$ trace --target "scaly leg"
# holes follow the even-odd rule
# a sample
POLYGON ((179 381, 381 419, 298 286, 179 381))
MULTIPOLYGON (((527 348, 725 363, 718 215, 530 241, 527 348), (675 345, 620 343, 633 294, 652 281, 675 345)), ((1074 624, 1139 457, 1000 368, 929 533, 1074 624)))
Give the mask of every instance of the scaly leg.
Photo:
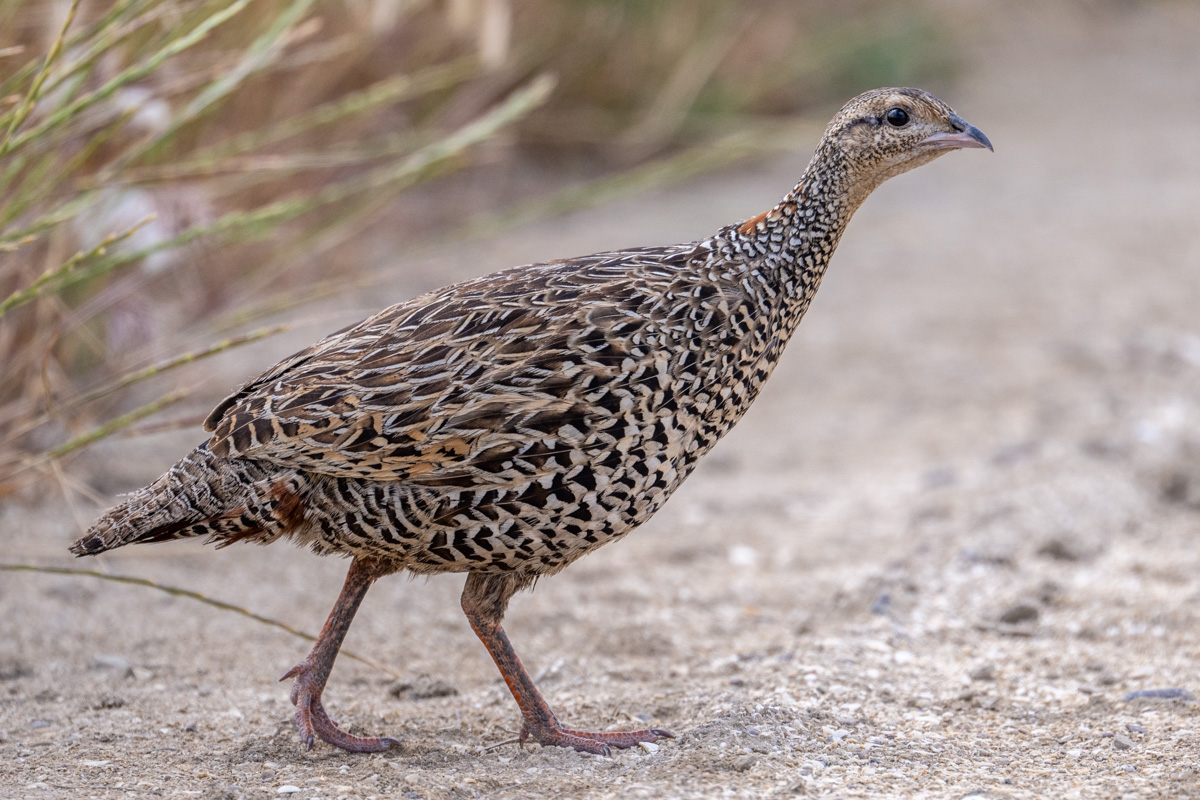
POLYGON ((306 659, 289 670, 281 679, 297 678, 291 690, 291 700, 296 707, 295 717, 300 736, 307 749, 311 750, 315 737, 350 752, 380 752, 401 744, 397 739, 374 737, 358 737, 341 730, 325 711, 321 697, 334 662, 346 633, 363 598, 375 579, 390 572, 373 562, 355 559, 350 566, 343 589, 312 650, 306 659))
POLYGON ((530 738, 545 746, 571 747, 576 750, 601 755, 611 755, 611 747, 628 748, 643 742, 652 742, 660 738, 674 738, 671 733, 660 729, 648 729, 624 732, 589 732, 563 728, 542 696, 517 655, 500 623, 508 600, 511 595, 528 584, 529 580, 509 575, 491 575, 473 572, 469 574, 462 598, 463 609, 473 629, 490 653, 522 712, 523 722, 519 737, 521 744, 530 738))

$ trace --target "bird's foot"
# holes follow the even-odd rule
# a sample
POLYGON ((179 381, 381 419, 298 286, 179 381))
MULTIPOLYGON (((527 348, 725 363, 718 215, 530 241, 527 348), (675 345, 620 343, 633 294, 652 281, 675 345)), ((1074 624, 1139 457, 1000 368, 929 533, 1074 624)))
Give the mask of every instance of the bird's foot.
POLYGON ((661 729, 647 729, 632 731, 592 732, 564 729, 556 723, 552 725, 532 724, 527 720, 523 724, 518 740, 522 744, 530 738, 544 746, 570 747, 578 751, 591 753, 596 755, 611 756, 611 748, 630 748, 644 742, 653 742, 659 739, 674 739, 673 734, 661 729))
POLYGON ((359 737, 341 730, 325 711, 321 699, 325 681, 317 678, 311 665, 306 661, 298 664, 286 673, 280 680, 296 678, 291 691, 291 701, 296 707, 295 718, 301 739, 307 749, 311 751, 316 737, 348 752, 382 752, 401 745, 400 741, 389 737, 359 737))

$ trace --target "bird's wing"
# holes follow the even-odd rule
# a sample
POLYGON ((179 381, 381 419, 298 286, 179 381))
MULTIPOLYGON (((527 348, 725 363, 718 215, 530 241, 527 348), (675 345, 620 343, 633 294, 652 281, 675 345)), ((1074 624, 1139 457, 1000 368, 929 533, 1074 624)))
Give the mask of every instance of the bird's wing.
POLYGON ((663 350, 650 345, 655 329, 652 310, 662 305, 638 274, 638 264, 662 268, 672 251, 646 251, 596 255, 588 260, 523 267, 455 285, 390 308, 287 359, 225 400, 206 421, 212 451, 219 456, 258 459, 334 476, 423 483, 476 485, 502 479, 497 473, 534 448, 542 453, 588 447, 587 438, 619 423, 622 399, 617 387, 658 387, 663 350))

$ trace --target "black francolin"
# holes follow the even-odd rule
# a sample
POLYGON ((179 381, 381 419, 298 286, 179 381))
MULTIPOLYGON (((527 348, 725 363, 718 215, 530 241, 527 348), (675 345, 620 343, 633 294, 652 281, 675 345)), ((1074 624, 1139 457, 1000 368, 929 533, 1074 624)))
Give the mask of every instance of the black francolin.
POLYGON ((957 148, 992 147, 982 133, 924 90, 891 88, 869 91, 851 101, 833 118, 797 186, 772 210, 695 243, 618 251, 510 269, 451 286, 393 306, 288 358, 222 401, 204 424, 212 436, 153 483, 104 515, 71 550, 78 555, 97 554, 125 544, 204 536, 222 546, 243 540, 264 544, 285 536, 322 554, 337 553, 353 558, 344 588, 309 657, 288 671, 301 739, 311 748, 315 737, 350 751, 382 751, 398 742, 352 735, 338 728, 322 706, 322 691, 352 617, 373 580, 394 572, 467 572, 461 607, 501 671, 524 716, 519 738, 596 753, 671 736, 666 731, 588 732, 563 728, 522 666, 500 624, 511 595, 647 521, 753 403, 807 309, 849 219, 871 191, 884 181, 957 148))

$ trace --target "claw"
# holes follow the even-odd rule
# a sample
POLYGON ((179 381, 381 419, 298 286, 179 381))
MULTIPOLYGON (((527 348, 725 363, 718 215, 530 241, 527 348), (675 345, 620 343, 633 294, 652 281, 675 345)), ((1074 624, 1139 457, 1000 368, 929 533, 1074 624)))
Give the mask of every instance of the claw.
POLYGON ((296 706, 295 719, 301 741, 308 751, 312 749, 316 738, 350 752, 382 752, 401 745, 399 740, 388 737, 361 737, 350 734, 340 729, 327 713, 320 698, 324 688, 313 675, 308 662, 302 662, 287 673, 283 678, 296 677, 291 693, 292 702, 296 706))

